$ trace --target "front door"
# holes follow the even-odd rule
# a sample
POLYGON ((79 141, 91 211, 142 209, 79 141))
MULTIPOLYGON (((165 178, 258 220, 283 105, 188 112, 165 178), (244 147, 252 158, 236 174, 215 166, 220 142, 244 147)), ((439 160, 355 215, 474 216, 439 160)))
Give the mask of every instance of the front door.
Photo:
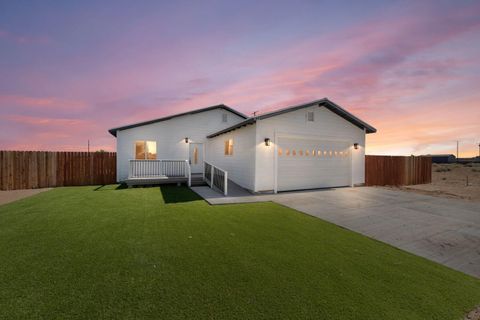
POLYGON ((191 172, 194 173, 202 173, 203 171, 203 161, 204 157, 203 150, 203 144, 201 143, 190 143, 189 146, 189 160, 191 167, 191 172))

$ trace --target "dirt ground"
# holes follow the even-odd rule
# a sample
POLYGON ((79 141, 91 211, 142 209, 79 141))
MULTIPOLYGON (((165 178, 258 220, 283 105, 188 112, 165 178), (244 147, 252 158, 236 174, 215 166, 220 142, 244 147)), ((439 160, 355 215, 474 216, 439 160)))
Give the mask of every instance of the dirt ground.
POLYGON ((46 191, 50 190, 52 188, 42 188, 40 189, 30 189, 18 190, 0 191, 0 205, 1 205, 18 200, 24 198, 46 191))
POLYGON ((480 163, 474 164, 433 164, 432 169, 432 184, 425 184, 399 187, 404 190, 411 191, 432 195, 444 197, 465 199, 475 201, 480 201, 480 163))
POLYGON ((480 306, 479 306, 473 310, 466 315, 465 320, 480 320, 480 306))

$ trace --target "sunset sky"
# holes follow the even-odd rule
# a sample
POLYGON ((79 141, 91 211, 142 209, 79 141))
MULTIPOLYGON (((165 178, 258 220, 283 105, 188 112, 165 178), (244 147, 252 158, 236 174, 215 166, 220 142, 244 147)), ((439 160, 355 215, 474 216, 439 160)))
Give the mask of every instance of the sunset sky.
POLYGON ((0 150, 86 150, 89 139, 93 150, 115 150, 115 139, 106 130, 113 127, 222 103, 250 115, 255 111, 265 112, 299 103, 327 97, 378 129, 367 138, 367 154, 400 154, 455 153, 456 140, 460 140, 460 156, 477 156, 480 139, 480 1, 350 1, 250 1, 6 1, 0 1, 0 150))

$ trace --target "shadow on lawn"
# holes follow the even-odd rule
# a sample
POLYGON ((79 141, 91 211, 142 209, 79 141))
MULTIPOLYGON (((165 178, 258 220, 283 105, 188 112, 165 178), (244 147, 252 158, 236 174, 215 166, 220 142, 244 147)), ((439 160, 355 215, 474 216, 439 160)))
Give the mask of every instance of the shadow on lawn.
POLYGON ((160 191, 166 204, 173 203, 191 202, 194 201, 202 200, 202 198, 192 191, 186 187, 182 186, 170 185, 164 185, 160 187, 160 191))
POLYGON ((126 189, 129 187, 125 184, 120 184, 116 186, 112 185, 101 185, 92 190, 94 191, 106 191, 119 190, 126 189))
MULTIPOLYGON (((159 187, 160 191, 165 204, 174 203, 180 203, 196 201, 203 199, 191 190, 185 186, 169 185, 163 185, 159 187)), ((93 191, 112 191, 119 190, 128 189, 128 186, 124 184, 120 184, 118 185, 101 185, 93 189, 93 191)), ((147 187, 137 187, 138 188, 146 188, 150 189, 156 186, 151 186, 147 187)))

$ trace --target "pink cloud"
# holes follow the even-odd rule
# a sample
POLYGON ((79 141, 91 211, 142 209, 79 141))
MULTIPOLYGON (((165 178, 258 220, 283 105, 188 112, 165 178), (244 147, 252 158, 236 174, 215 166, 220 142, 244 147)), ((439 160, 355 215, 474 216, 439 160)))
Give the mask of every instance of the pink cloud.
MULTIPOLYGON (((87 136, 94 137, 98 146, 111 150, 115 140, 105 132, 108 128, 220 103, 225 103, 248 114, 254 111, 263 112, 327 96, 379 129, 377 134, 369 136, 368 152, 397 154, 424 153, 454 139, 470 141, 467 149, 472 155, 475 150, 471 132, 479 132, 478 95, 468 94, 468 87, 478 83, 478 76, 457 71, 477 67, 478 61, 461 54, 463 49, 451 44, 465 36, 475 42, 480 30, 480 4, 474 3, 451 11, 432 3, 416 5, 400 12, 391 11, 345 29, 330 30, 280 47, 264 46, 249 52, 223 57, 220 50, 213 52, 205 47, 222 47, 226 53, 236 41, 222 38, 221 45, 212 46, 212 39, 197 39, 194 50, 182 50, 179 59, 172 59, 173 53, 161 57, 153 50, 134 63, 117 65, 107 63, 84 79, 72 78, 67 96, 88 96, 86 100, 97 102, 90 107, 85 102, 54 97, 35 97, 8 95, 0 96, 0 106, 4 109, 21 106, 36 110, 47 110, 42 117, 7 115, 8 119, 26 131, 36 133, 20 140, 28 144, 33 136, 42 145, 73 147, 76 143, 83 148, 87 136), (72 118, 70 111, 78 111, 82 119, 93 119, 88 121, 72 118), (461 90, 462 100, 458 102, 455 96, 461 90), (68 112, 59 116, 58 111, 68 112)), ((0 38, 12 38, 9 33, 0 30, 0 38)), ((122 53, 123 43, 116 48, 122 53)))
POLYGON ((7 122, 3 125, 4 129, 16 134, 0 138, 0 149, 17 150, 55 150, 78 151, 86 151, 87 147, 87 141, 90 140, 91 150, 113 150, 111 140, 105 132, 105 128, 102 124, 92 120, 88 120, 72 118, 62 118, 40 117, 20 115, 9 115, 4 118, 7 122))
POLYGON ((13 106, 19 106, 33 108, 61 109, 66 109, 70 111, 74 111, 83 110, 87 108, 88 104, 82 101, 65 99, 54 97, 34 97, 14 95, 0 95, 0 106, 7 108, 13 106))
POLYGON ((32 126, 43 127, 47 128, 58 127, 64 128, 66 132, 70 131, 75 128, 86 129, 87 125, 93 124, 91 123, 93 122, 80 119, 58 118, 35 117, 31 116, 19 115, 10 115, 5 117, 7 120, 21 124, 32 126))

